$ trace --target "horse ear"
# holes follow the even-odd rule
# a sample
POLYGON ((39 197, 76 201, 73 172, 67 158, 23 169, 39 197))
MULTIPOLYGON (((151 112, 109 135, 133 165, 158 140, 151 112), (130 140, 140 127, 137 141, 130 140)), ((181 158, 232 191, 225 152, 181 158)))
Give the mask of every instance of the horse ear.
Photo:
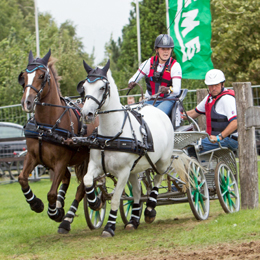
POLYGON ((88 74, 89 74, 89 72, 93 70, 83 59, 83 64, 85 69, 88 74))
POLYGON ((34 59, 32 51, 30 50, 29 54, 28 63, 28 64, 32 63, 34 59))
POLYGON ((106 65, 104 66, 102 70, 105 74, 106 75, 108 70, 110 66, 110 59, 108 59, 108 61, 106 65))
POLYGON ((47 66, 49 59, 51 55, 51 50, 50 48, 48 52, 44 57, 43 59, 42 57, 42 61, 45 66, 47 66))

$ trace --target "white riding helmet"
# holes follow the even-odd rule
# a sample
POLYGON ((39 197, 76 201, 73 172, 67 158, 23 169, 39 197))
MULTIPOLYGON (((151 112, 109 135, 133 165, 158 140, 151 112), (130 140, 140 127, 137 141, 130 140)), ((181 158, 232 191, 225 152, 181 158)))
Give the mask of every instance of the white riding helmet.
POLYGON ((215 69, 211 69, 213 70, 208 71, 205 77, 205 81, 204 81, 206 85, 215 85, 220 83, 225 82, 225 78, 224 74, 221 70, 215 69))

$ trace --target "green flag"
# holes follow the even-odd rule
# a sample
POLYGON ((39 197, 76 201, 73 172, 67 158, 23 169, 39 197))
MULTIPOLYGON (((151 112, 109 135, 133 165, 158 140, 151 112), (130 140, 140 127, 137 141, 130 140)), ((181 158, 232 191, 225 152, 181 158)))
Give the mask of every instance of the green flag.
POLYGON ((174 41, 174 51, 179 62, 182 68, 183 78, 188 79, 204 79, 208 70, 213 69, 213 65, 211 59, 211 53, 212 53, 210 45, 211 37, 211 23, 210 0, 169 0, 169 10, 170 30, 170 34, 174 41))

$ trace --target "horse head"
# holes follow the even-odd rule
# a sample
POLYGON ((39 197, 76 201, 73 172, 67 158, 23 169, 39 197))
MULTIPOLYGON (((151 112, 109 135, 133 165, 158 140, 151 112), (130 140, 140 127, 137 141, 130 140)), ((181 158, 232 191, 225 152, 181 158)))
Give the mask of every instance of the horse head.
POLYGON ((96 67, 95 69, 91 68, 83 59, 83 64, 85 69, 88 74, 87 78, 79 83, 77 87, 77 90, 85 101, 82 109, 82 113, 85 118, 87 123, 93 122, 97 113, 101 109, 103 109, 103 105, 105 104, 107 100, 110 95, 110 85, 107 76, 110 64, 110 59, 107 63, 103 68, 96 67))
POLYGON ((50 76, 49 71, 47 64, 51 55, 51 50, 49 50, 47 54, 42 58, 34 58, 31 50, 29 55, 27 68, 19 74, 18 79, 19 84, 23 87, 24 91, 21 101, 23 111, 28 112, 28 113, 33 112, 34 108, 35 102, 38 101, 46 95, 48 90, 45 89, 46 84, 49 84, 50 80, 50 76))

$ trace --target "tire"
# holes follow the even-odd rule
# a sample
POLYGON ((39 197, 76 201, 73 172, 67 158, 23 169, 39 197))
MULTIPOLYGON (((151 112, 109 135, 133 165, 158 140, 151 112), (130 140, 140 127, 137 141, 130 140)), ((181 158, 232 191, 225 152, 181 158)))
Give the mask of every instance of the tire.
POLYGON ((240 200, 238 187, 236 178, 230 169, 225 163, 221 162, 219 162, 216 167, 215 172, 215 178, 216 190, 218 197, 220 203, 225 213, 229 213, 238 212, 240 208, 240 200))
POLYGON ((190 206, 192 211, 194 215, 197 220, 205 220, 207 219, 209 215, 210 203, 209 196, 208 187, 205 176, 199 164, 194 162, 195 161, 191 161, 189 167, 189 174, 190 180, 188 181, 189 185, 189 189, 187 189, 187 195, 190 206))
MULTIPOLYGON (((131 183, 128 180, 126 187, 123 192, 123 196, 122 197, 126 196, 127 197, 131 197, 132 199, 133 200, 125 200, 121 198, 120 203, 120 212, 121 218, 124 224, 126 225, 130 220, 132 212, 133 205, 134 203, 133 198, 132 187, 131 183)), ((143 207, 143 202, 140 202, 140 206, 141 208, 139 217, 141 218, 143 207)), ((142 188, 141 186, 141 193, 143 196, 142 188)))
MULTIPOLYGON (((103 225, 104 220, 106 212, 106 201, 103 201, 102 199, 103 204, 102 208, 98 211, 95 211, 89 208, 87 198, 85 193, 84 200, 84 208, 85 218, 88 226, 91 230, 98 229, 103 225)), ((101 198, 102 194, 102 193, 100 189, 101 188, 95 188, 96 197, 97 196, 101 198)))

